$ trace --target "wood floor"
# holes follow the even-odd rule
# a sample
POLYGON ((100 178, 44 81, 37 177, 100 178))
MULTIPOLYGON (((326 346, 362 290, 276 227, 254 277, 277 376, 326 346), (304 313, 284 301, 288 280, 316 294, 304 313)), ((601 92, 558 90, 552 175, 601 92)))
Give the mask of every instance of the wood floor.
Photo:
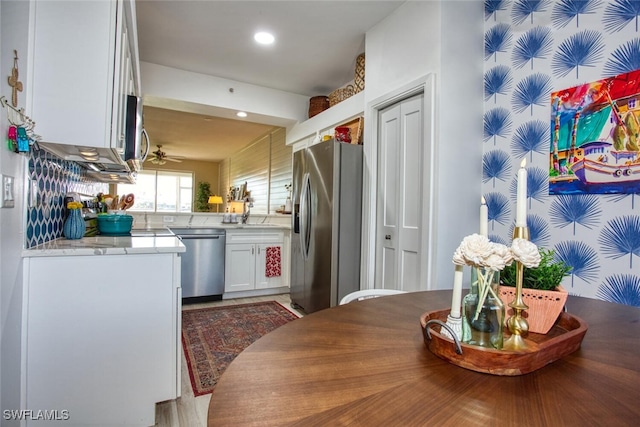
MULTIPOLYGON (((181 352, 182 356, 182 396, 175 400, 160 403, 156 405, 156 426, 167 427, 205 427, 207 423, 207 412, 211 394, 196 397, 194 396, 190 380, 184 352, 181 352)), ((304 314, 291 308, 289 294, 283 294, 260 297, 224 300, 200 304, 192 304, 183 306, 183 310, 215 306, 232 305, 255 302, 275 300, 299 316, 304 314)))

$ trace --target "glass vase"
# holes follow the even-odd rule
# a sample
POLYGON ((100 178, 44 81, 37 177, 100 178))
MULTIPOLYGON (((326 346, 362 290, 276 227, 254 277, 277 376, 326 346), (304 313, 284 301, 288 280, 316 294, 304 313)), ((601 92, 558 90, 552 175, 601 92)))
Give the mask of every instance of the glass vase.
POLYGON ((81 209, 70 209, 68 216, 63 226, 63 234, 66 238, 71 240, 76 239, 80 239, 84 236, 86 229, 86 225, 81 213, 81 209))
POLYGON ((464 297, 462 302, 463 316, 462 341, 467 344, 496 349, 502 349, 503 343, 503 331, 505 315, 504 305, 498 296, 499 272, 472 267, 470 292, 464 297))

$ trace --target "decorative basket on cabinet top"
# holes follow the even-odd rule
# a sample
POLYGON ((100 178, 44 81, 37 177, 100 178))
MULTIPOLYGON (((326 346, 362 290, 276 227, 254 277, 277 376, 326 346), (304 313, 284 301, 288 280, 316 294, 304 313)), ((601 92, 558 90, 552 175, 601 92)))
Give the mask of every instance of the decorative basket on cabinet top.
POLYGON ((310 103, 309 108, 308 117, 311 118, 325 110, 330 107, 329 98, 326 96, 315 96, 310 99, 310 103))

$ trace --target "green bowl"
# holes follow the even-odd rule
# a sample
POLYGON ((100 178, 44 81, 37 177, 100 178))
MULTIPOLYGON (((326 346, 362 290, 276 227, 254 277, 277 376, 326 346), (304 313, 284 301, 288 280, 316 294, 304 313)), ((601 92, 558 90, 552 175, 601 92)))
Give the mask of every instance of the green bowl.
POLYGON ((101 235, 129 235, 132 228, 133 218, 131 215, 118 215, 105 214, 97 216, 98 230, 101 235))

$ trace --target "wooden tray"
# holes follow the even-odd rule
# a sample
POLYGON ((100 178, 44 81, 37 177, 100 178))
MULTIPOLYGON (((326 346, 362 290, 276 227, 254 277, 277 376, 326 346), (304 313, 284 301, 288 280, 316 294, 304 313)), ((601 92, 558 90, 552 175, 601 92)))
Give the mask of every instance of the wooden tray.
MULTIPOLYGON (((512 351, 498 350, 460 343, 462 354, 458 354, 456 343, 440 333, 441 326, 434 323, 429 325, 429 337, 425 328, 428 321, 434 319, 445 323, 450 309, 424 313, 420 319, 425 342, 428 349, 437 356, 447 361, 463 368, 489 374, 505 376, 514 376, 526 374, 541 368, 579 349, 588 328, 587 324, 581 319, 568 313, 563 312, 549 332, 545 334, 530 333, 524 338, 528 348, 522 351, 512 351)), ((509 336, 507 331, 505 341, 509 336)))

